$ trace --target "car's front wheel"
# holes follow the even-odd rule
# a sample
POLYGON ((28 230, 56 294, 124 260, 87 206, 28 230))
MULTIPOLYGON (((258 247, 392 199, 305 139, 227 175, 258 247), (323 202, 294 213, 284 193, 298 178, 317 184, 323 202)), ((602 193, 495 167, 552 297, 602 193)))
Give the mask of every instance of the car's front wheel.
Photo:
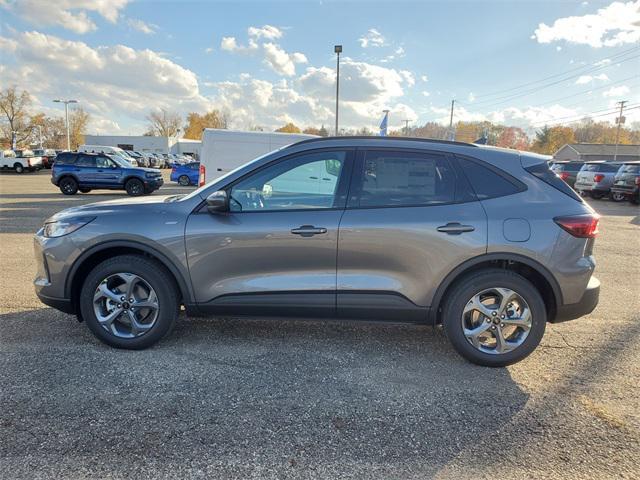
POLYGON ((178 183, 182 186, 188 186, 190 185, 190 181, 188 176, 186 175, 181 175, 178 179, 178 183))
POLYGON ((179 309, 179 301, 177 289, 171 276, 163 267, 152 260, 137 255, 123 255, 106 260, 95 267, 86 278, 80 294, 80 305, 82 316, 93 334, 104 343, 117 348, 134 349, 142 349, 152 346, 170 332, 177 320, 179 309))
POLYGON ((624 194, 619 192, 612 192, 611 195, 611 200, 615 202, 621 202, 625 200, 626 198, 624 194))
POLYGON ((515 363, 525 358, 537 347, 543 337, 547 320, 546 308, 542 298, 536 287, 523 277, 513 272, 495 269, 473 273, 456 284, 446 299, 443 309, 443 324, 447 336, 456 350, 469 361, 483 366, 500 367, 515 363))
POLYGON ((144 184, 139 180, 134 178, 127 181, 125 185, 125 189, 128 195, 133 196, 138 196, 144 194, 144 184))

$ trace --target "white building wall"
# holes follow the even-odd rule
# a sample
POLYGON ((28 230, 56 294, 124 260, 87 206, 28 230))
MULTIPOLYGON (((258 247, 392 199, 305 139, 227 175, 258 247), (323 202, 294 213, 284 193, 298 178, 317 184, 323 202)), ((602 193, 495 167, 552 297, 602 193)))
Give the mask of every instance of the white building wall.
POLYGON ((85 144, 90 145, 97 145, 118 147, 137 151, 153 153, 170 153, 171 147, 176 141, 167 137, 149 136, 118 136, 96 135, 85 135, 85 144))

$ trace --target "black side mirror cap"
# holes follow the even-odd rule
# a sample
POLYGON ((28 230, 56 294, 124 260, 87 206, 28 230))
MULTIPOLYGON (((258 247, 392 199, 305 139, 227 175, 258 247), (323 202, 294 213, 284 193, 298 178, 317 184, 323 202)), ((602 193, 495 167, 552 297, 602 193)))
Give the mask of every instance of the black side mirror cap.
POLYGON ((206 200, 207 208, 210 213, 216 213, 225 212, 229 211, 229 199, 226 191, 220 190, 209 195, 206 200))

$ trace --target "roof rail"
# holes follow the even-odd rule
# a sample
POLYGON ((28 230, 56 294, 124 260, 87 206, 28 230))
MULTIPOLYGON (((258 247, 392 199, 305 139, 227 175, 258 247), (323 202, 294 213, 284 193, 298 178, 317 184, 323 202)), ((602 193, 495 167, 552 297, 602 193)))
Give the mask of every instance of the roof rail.
POLYGON ((345 140, 349 139, 364 140, 374 140, 378 141, 385 140, 410 141, 441 144, 465 146, 470 147, 478 147, 478 145, 470 143, 445 140, 432 139, 413 137, 377 136, 330 136, 328 137, 321 137, 302 140, 294 144, 296 145, 334 140, 345 140))

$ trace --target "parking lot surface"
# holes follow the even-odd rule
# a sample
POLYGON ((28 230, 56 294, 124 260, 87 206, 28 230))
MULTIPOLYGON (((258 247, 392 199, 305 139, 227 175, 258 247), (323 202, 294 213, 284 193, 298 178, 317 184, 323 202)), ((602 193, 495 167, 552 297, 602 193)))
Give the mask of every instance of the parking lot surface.
MULTIPOLYGON (((124 192, 97 192, 65 198, 49 181, 49 170, 33 174, 0 173, 0 478, 380 478, 502 478, 640 478, 640 209, 627 203, 591 202, 603 217, 595 251, 602 288, 599 306, 589 317, 559 325, 549 325, 541 346, 525 361, 504 369, 489 369, 468 364, 452 350, 439 327, 354 322, 223 318, 181 319, 172 335, 149 351, 118 351, 101 344, 74 318, 39 304, 31 284, 35 271, 32 236, 48 216, 68 206, 126 196, 124 192)), ((167 183, 155 195, 179 193, 192 190, 167 183)))

